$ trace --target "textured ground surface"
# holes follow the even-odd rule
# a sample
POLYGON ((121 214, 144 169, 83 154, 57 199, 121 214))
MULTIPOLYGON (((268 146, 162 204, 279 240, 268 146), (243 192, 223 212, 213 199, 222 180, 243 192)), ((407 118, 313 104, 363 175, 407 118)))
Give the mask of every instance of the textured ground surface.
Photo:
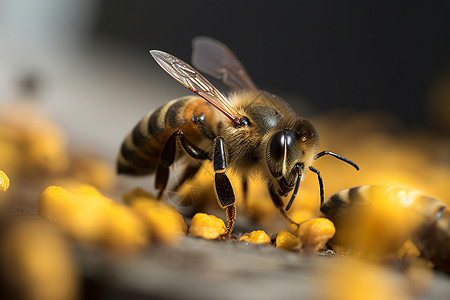
MULTIPOLYGON (((330 251, 311 256, 302 255, 277 249, 270 246, 262 246, 233 242, 222 242, 210 241, 188 237, 178 247, 170 248, 152 247, 138 257, 128 258, 119 258, 101 253, 96 250, 82 247, 77 249, 83 272, 87 278, 86 283, 88 298, 105 299, 143 299, 150 296, 154 299, 313 299, 319 298, 322 290, 329 287, 329 282, 325 282, 324 276, 330 265, 344 259, 330 251)), ((447 299, 450 292, 450 278, 440 273, 434 273, 427 285, 418 295, 414 296, 415 299, 447 299)), ((382 280, 401 286, 405 283, 404 275, 396 268, 381 268, 382 280)))

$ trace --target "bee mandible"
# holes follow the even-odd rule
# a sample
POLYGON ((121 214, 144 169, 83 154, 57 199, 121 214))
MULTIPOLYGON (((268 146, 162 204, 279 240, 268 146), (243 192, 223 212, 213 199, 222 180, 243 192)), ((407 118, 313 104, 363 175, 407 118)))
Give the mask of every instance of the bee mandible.
POLYGON ((193 64, 201 71, 220 80, 234 91, 226 97, 195 69, 183 61, 163 51, 151 50, 151 54, 158 64, 172 77, 197 95, 176 99, 144 116, 141 120, 127 136, 120 149, 117 162, 118 172, 133 175, 145 175, 155 173, 155 189, 160 191, 157 198, 161 198, 166 188, 169 176, 169 167, 177 160, 184 160, 185 167, 179 180, 178 186, 196 174, 204 161, 210 159, 213 163, 215 192, 218 204, 221 208, 226 210, 227 224, 225 237, 230 237, 236 218, 235 193, 226 172, 232 167, 242 177, 244 200, 247 196, 247 178, 254 174, 260 174, 265 181, 274 204, 287 221, 297 224, 286 215, 298 192, 300 183, 309 169, 318 175, 321 203, 324 197, 322 176, 319 171, 312 166, 314 160, 325 155, 330 155, 350 164, 359 170, 355 163, 332 152, 324 151, 318 153, 319 137, 316 129, 308 119, 297 116, 289 106, 280 98, 265 91, 258 90, 242 65, 233 52, 219 41, 206 37, 198 37, 193 40, 193 64), (282 198, 286 196, 293 190, 290 200, 285 209, 282 198))

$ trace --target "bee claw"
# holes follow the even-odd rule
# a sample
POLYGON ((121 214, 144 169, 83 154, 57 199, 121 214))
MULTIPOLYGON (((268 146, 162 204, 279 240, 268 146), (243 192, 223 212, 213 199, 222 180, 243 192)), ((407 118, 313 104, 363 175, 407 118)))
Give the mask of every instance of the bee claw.
POLYGON ((219 236, 216 240, 221 241, 231 241, 232 239, 231 232, 226 231, 226 232, 220 235, 219 236))

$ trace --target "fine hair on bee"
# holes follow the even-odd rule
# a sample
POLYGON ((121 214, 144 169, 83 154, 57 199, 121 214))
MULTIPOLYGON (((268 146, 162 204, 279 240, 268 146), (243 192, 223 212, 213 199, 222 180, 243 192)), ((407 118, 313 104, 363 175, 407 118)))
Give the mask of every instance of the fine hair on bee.
POLYGON ((326 151, 318 152, 319 136, 313 124, 308 119, 297 116, 289 106, 280 98, 265 91, 258 90, 240 62, 231 50, 219 41, 206 37, 198 37, 193 40, 193 51, 192 62, 197 69, 221 81, 234 91, 226 97, 196 70, 190 65, 168 53, 157 50, 150 50, 151 54, 161 68, 196 95, 188 96, 173 100, 143 117, 125 139, 121 147, 117 160, 118 173, 134 175, 155 174, 155 189, 160 191, 158 198, 162 197, 167 185, 169 174, 169 167, 178 159, 186 160, 186 166, 182 172, 178 185, 195 175, 205 160, 213 161, 215 194, 219 207, 226 209, 227 227, 225 237, 229 237, 233 229, 236 216, 235 193, 226 173, 230 167, 242 177, 244 193, 244 203, 247 197, 247 178, 252 174, 260 174, 266 184, 274 204, 285 219, 295 224, 286 213, 291 206, 298 192, 300 184, 309 170, 317 174, 320 188, 321 204, 324 196, 323 182, 320 172, 312 166, 315 159, 328 155, 335 157, 359 169, 355 163, 335 153, 326 151), (286 207, 281 197, 286 196, 293 191, 286 207))

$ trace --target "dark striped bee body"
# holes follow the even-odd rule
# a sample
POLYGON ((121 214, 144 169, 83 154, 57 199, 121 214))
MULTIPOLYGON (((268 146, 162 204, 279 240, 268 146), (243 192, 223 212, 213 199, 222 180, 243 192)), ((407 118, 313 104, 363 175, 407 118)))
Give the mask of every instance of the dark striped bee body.
MULTIPOLYGON (((402 236, 405 240, 410 239, 420 251, 422 255, 430 260, 440 270, 450 273, 450 209, 444 203, 417 190, 394 186, 372 185, 365 185, 344 190, 331 196, 322 206, 321 211, 336 225, 336 235, 332 243, 340 243, 356 229, 365 225, 359 222, 367 222, 366 215, 371 213, 377 205, 387 205, 385 212, 394 210, 398 212, 395 216, 402 220, 385 220, 388 224, 379 224, 388 231, 394 232, 400 230, 399 227, 403 227, 402 236)), ((373 236, 374 242, 379 242, 380 236, 373 236)), ((405 241, 399 240, 400 244, 405 241)))
POLYGON ((218 90, 192 66, 169 54, 158 50, 149 51, 157 63, 173 78, 199 96, 186 97, 174 100, 145 116, 128 135, 123 143, 118 156, 118 173, 136 175, 155 174, 155 189, 160 191, 158 198, 163 196, 169 177, 169 168, 177 160, 182 159, 188 163, 178 179, 178 186, 197 173, 204 160, 212 160, 214 170, 214 183, 217 202, 221 208, 226 209, 227 225, 225 237, 229 238, 233 229, 236 216, 235 194, 227 175, 228 168, 232 168, 241 175, 245 202, 247 179, 251 174, 260 174, 265 181, 273 202, 285 219, 294 223, 286 213, 296 196, 301 182, 309 169, 318 175, 321 194, 321 201, 323 201, 323 184, 320 172, 312 166, 314 160, 326 154, 336 157, 358 168, 356 164, 334 153, 325 151, 317 153, 319 139, 316 129, 310 121, 296 115, 290 107, 277 96, 257 89, 234 53, 223 44, 210 38, 201 37, 194 40, 193 62, 199 69, 220 80, 235 91, 226 97, 218 90), (282 198, 293 190, 289 203, 285 210, 282 198))
MULTIPOLYGON (((169 102, 156 110, 151 112, 144 116, 127 136, 122 145, 117 160, 117 165, 118 173, 133 175, 149 175, 154 173, 161 155, 164 146, 171 135, 178 130, 182 131, 194 142, 201 148, 211 148, 214 139, 217 135, 217 129, 219 122, 214 108, 207 102, 196 96, 186 96, 169 102)), ((187 155, 179 149, 178 154, 182 157, 187 155)))

